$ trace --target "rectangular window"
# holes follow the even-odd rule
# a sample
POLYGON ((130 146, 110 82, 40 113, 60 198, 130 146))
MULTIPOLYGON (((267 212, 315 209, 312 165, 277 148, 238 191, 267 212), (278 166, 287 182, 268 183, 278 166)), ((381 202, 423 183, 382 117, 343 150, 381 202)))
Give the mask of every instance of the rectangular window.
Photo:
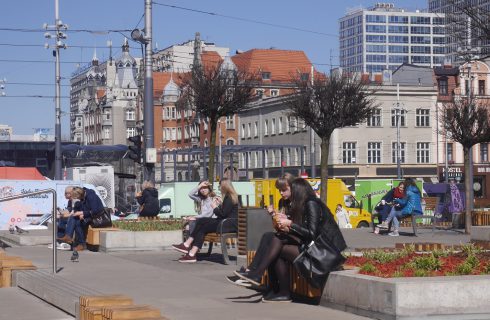
MULTIPOLYGON (((402 127, 406 126, 406 110, 402 109, 401 109, 399 113, 399 119, 401 128, 402 127)), ((396 109, 392 109, 391 112, 391 125, 392 127, 396 127, 397 125, 397 114, 396 109)))
POLYGON ((366 32, 375 33, 386 33, 386 27, 383 25, 366 25, 366 32))
POLYGON ((411 53, 428 54, 432 53, 431 52, 431 47, 429 46, 412 46, 411 49, 411 53))
POLYGON ((275 89, 271 89, 270 92, 271 97, 274 97, 279 96, 279 90, 275 89))
POLYGON ((278 134, 282 134, 283 132, 283 118, 281 117, 279 117, 278 126, 278 134))
POLYGON ((411 24, 431 24, 430 17, 414 16, 412 16, 410 20, 411 20, 411 24))
POLYGON ((104 128, 104 139, 110 139, 110 129, 108 128, 104 128))
POLYGON ((488 143, 481 143, 480 146, 480 161, 483 162, 489 162, 488 151, 488 143))
MULTIPOLYGON (((405 153, 406 147, 405 149, 406 143, 404 142, 400 142, 400 163, 405 163, 405 153)), ((393 142, 392 145, 392 163, 397 163, 397 156, 398 158, 397 151, 397 142, 393 142)))
POLYGON ((433 53, 436 54, 446 54, 446 50, 445 47, 440 47, 434 46, 433 49, 433 53))
POLYGON ((343 146, 342 151, 343 149, 342 157, 343 164, 356 163, 356 142, 343 142, 343 146))
POLYGON ((417 147, 416 151, 417 157, 417 163, 429 163, 430 161, 430 143, 428 142, 417 142, 417 147))
POLYGON ((382 35, 366 35, 366 42, 375 43, 385 43, 386 41, 386 36, 382 35))
POLYGON ((388 29, 388 32, 391 33, 398 33, 407 34, 408 32, 408 26, 390 25, 388 29))
POLYGON ((391 43, 409 43, 409 37, 407 36, 389 36, 389 38, 388 42, 391 43))
POLYGON ((445 28, 443 27, 433 27, 433 34, 444 35, 445 33, 445 28))
POLYGON ((276 120, 274 117, 271 122, 271 135, 275 135, 276 133, 276 120))
POLYGON ((431 37, 429 36, 412 36, 411 39, 411 43, 414 44, 431 44, 431 37))
POLYGON ((439 92, 440 95, 444 95, 444 96, 448 95, 448 80, 446 79, 442 79, 442 78, 438 80, 439 92))
POLYGON ((127 131, 127 138, 132 137, 136 135, 136 128, 134 127, 128 127, 126 131, 127 131))
POLYGON ((485 95, 485 80, 478 80, 478 89, 479 95, 485 95))
POLYGON ((386 16, 382 15, 366 15, 366 22, 379 23, 385 23, 386 21, 386 16))
POLYGON ((412 59, 412 63, 417 64, 415 63, 424 64, 430 64, 431 62, 431 57, 429 56, 412 56, 411 59, 412 59))
POLYGON ((291 116, 287 116, 286 119, 286 133, 290 133, 291 129, 291 116))
POLYGON ((372 115, 367 120, 367 126, 370 127, 381 127, 381 110, 380 108, 376 108, 375 110, 374 108, 372 115))
POLYGON ((258 130, 259 132, 258 127, 258 121, 255 121, 254 124, 254 138, 257 138, 258 136, 258 130))
POLYGON ((408 46, 396 45, 390 45, 389 48, 389 52, 392 53, 407 53, 409 52, 409 48, 408 46))
POLYGON ((381 142, 368 142, 368 153, 367 157, 368 159, 368 163, 371 164, 381 163, 381 142))
POLYGON ((420 108, 416 109, 416 126, 419 127, 429 127, 430 125, 430 109, 424 108, 420 108))
POLYGON ((389 16, 389 23, 398 24, 408 24, 408 16, 389 16))
POLYGON ((389 63, 395 63, 397 64, 408 63, 408 56, 396 55, 392 55, 394 56, 389 56, 389 63))
POLYGON ((268 129, 269 123, 267 119, 264 122, 264 136, 268 136, 269 133, 268 132, 269 127, 268 129))
POLYGON ((262 80, 270 80, 271 78, 271 73, 269 72, 262 72, 262 80))
POLYGON ((370 54, 366 55, 366 62, 376 62, 374 63, 386 62, 386 55, 375 55, 370 54))
POLYGON ((450 162, 454 162, 454 156, 453 143, 448 143, 447 146, 447 161, 450 162))
POLYGON ((232 116, 227 116, 226 119, 226 129, 230 130, 234 130, 235 128, 235 119, 234 115, 230 115, 232 116))
POLYGON ((422 26, 412 26, 411 29, 411 33, 414 34, 431 34, 431 28, 427 26, 428 27, 422 26))
POLYGON ((171 117, 172 119, 176 119, 176 109, 177 108, 174 107, 170 108, 171 112, 171 117))
POLYGON ((242 124, 241 127, 241 139, 245 139, 246 136, 245 131, 245 124, 242 124))
POLYGON ((179 126, 179 128, 177 128, 177 140, 181 140, 182 138, 182 130, 179 126))
POLYGON ((444 18, 442 17, 433 17, 432 21, 433 25, 445 25, 444 18))
POLYGON ((126 110, 126 120, 132 121, 130 120, 135 120, 135 111, 133 110, 126 110))
POLYGON ((438 44, 442 45, 446 43, 446 38, 444 37, 433 37, 433 44, 438 44))
POLYGON ((386 51, 386 46, 384 45, 366 45, 366 52, 377 53, 385 53, 386 51))
POLYGON ((250 140, 251 136, 251 123, 248 123, 247 126, 247 138, 249 138, 250 140))

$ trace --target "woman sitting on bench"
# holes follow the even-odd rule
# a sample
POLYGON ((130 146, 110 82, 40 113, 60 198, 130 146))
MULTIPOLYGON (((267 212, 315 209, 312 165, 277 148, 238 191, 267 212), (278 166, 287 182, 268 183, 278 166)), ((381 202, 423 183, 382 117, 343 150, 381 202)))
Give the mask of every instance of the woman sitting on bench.
POLYGON ((204 240, 206 234, 216 232, 218 226, 224 218, 235 218, 231 223, 224 226, 223 232, 236 232, 237 228, 238 208, 238 195, 229 179, 223 178, 220 182, 220 188, 223 199, 222 204, 220 198, 215 198, 212 203, 213 213, 218 218, 201 218, 196 221, 195 227, 189 238, 184 243, 173 245, 173 249, 186 254, 177 261, 184 263, 192 263, 196 262, 196 254, 202 247, 204 240))
POLYGON ((212 206, 213 200, 216 196, 211 187, 209 181, 205 180, 200 182, 198 186, 194 188, 189 192, 188 196, 198 204, 198 210, 199 214, 196 216, 185 217, 184 219, 187 223, 186 227, 188 231, 188 234, 190 234, 194 231, 195 225, 197 220, 203 218, 212 218, 214 215, 214 209, 212 206))
POLYGON ((404 181, 406 197, 402 199, 394 199, 395 205, 399 205, 402 209, 400 210, 396 210, 395 206, 394 206, 386 220, 382 223, 378 225, 378 228, 383 229, 388 229, 391 221, 393 221, 393 231, 388 235, 393 236, 399 236, 399 219, 403 218, 407 216, 416 215, 422 215, 423 211, 421 205, 421 193, 413 179, 408 178, 404 181))
POLYGON ((291 302, 290 285, 290 275, 289 270, 290 264, 313 240, 317 238, 321 231, 325 232, 331 243, 340 251, 345 249, 346 245, 341 232, 332 214, 325 204, 318 199, 309 182, 301 178, 297 178, 292 182, 291 189, 291 219, 285 218, 279 219, 278 226, 282 232, 276 234, 272 239, 267 252, 255 270, 247 272, 236 272, 237 275, 255 285, 259 286, 263 274, 267 268, 274 273, 274 276, 277 280, 279 288, 277 292, 272 290, 263 297, 262 301, 267 302, 291 302))

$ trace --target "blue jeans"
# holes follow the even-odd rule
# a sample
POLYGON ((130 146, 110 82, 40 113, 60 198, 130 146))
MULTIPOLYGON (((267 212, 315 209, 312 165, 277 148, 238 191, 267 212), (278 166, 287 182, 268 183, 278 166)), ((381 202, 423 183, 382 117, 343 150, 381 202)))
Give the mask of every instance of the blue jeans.
POLYGON ((395 207, 393 207, 390 212, 386 220, 386 222, 389 224, 392 220, 393 222, 393 226, 394 230, 399 230, 399 228, 400 224, 398 219, 402 217, 402 211, 400 210, 395 210, 395 207))
POLYGON ((85 236, 83 229, 84 223, 77 217, 72 217, 72 216, 68 218, 67 226, 66 224, 65 234, 69 236, 69 237, 73 237, 73 233, 75 233, 75 235, 76 239, 79 244, 84 244, 86 243, 85 236))
POLYGON ((58 220, 57 233, 57 237, 60 238, 64 236, 68 220, 67 218, 59 218, 58 220))

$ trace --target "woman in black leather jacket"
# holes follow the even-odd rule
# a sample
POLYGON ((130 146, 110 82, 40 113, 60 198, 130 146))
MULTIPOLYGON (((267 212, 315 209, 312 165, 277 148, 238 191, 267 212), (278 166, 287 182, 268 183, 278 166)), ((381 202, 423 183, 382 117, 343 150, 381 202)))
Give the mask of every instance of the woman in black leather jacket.
POLYGON ((263 297, 263 302, 286 302, 291 301, 290 288, 289 262, 292 262, 309 243, 316 239, 322 229, 326 232, 331 243, 341 251, 345 249, 346 245, 340 230, 329 209, 317 197, 309 182, 301 178, 297 178, 292 182, 291 189, 291 219, 285 218, 280 219, 278 223, 282 232, 277 234, 272 238, 268 252, 260 262, 258 267, 252 271, 241 273, 235 273, 239 276, 255 285, 260 285, 261 278, 265 270, 270 266, 269 271, 273 271, 275 277, 278 281, 279 289, 277 292, 271 291, 263 297))

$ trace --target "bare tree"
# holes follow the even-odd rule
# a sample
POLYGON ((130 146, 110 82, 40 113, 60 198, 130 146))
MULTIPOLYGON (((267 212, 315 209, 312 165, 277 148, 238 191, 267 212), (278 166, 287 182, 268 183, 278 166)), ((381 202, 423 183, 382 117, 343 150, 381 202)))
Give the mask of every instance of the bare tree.
POLYGON ((190 73, 181 77, 181 82, 180 86, 182 94, 177 104, 177 108, 184 108, 192 110, 203 120, 208 120, 210 129, 210 159, 208 165, 209 180, 212 184, 214 180, 215 153, 217 125, 220 118, 234 115, 249 108, 246 104, 253 98, 255 85, 256 85, 255 76, 246 72, 238 70, 234 65, 227 64, 222 62, 206 64, 194 64, 190 73))
POLYGON ((305 122, 305 124, 311 127, 321 139, 321 199, 326 202, 327 192, 329 150, 331 136, 335 129, 356 125, 364 121, 371 116, 374 110, 377 106, 372 98, 374 90, 356 77, 351 75, 334 75, 328 78, 324 73, 321 76, 316 78, 313 82, 303 79, 294 79, 297 86, 297 91, 288 101, 291 116, 297 117, 305 122))
POLYGON ((473 186, 470 185, 470 165, 469 157, 472 146, 481 143, 490 142, 490 121, 488 109, 489 107, 489 100, 479 100, 473 96, 467 99, 456 97, 452 103, 447 103, 442 106, 441 121, 444 130, 448 136, 447 138, 459 143, 463 146, 464 156, 465 192, 465 206, 466 210, 465 225, 465 232, 469 234, 471 225, 471 214, 469 205, 474 200, 470 198, 470 190, 473 186))
POLYGON ((467 45, 468 37, 470 37, 473 46, 483 46, 482 51, 484 55, 482 58, 488 57, 490 52, 489 51, 487 43, 490 39, 490 12, 487 6, 476 4, 474 0, 448 0, 447 5, 451 6, 451 10, 445 14, 446 22, 446 33, 455 45, 464 49, 467 45))

